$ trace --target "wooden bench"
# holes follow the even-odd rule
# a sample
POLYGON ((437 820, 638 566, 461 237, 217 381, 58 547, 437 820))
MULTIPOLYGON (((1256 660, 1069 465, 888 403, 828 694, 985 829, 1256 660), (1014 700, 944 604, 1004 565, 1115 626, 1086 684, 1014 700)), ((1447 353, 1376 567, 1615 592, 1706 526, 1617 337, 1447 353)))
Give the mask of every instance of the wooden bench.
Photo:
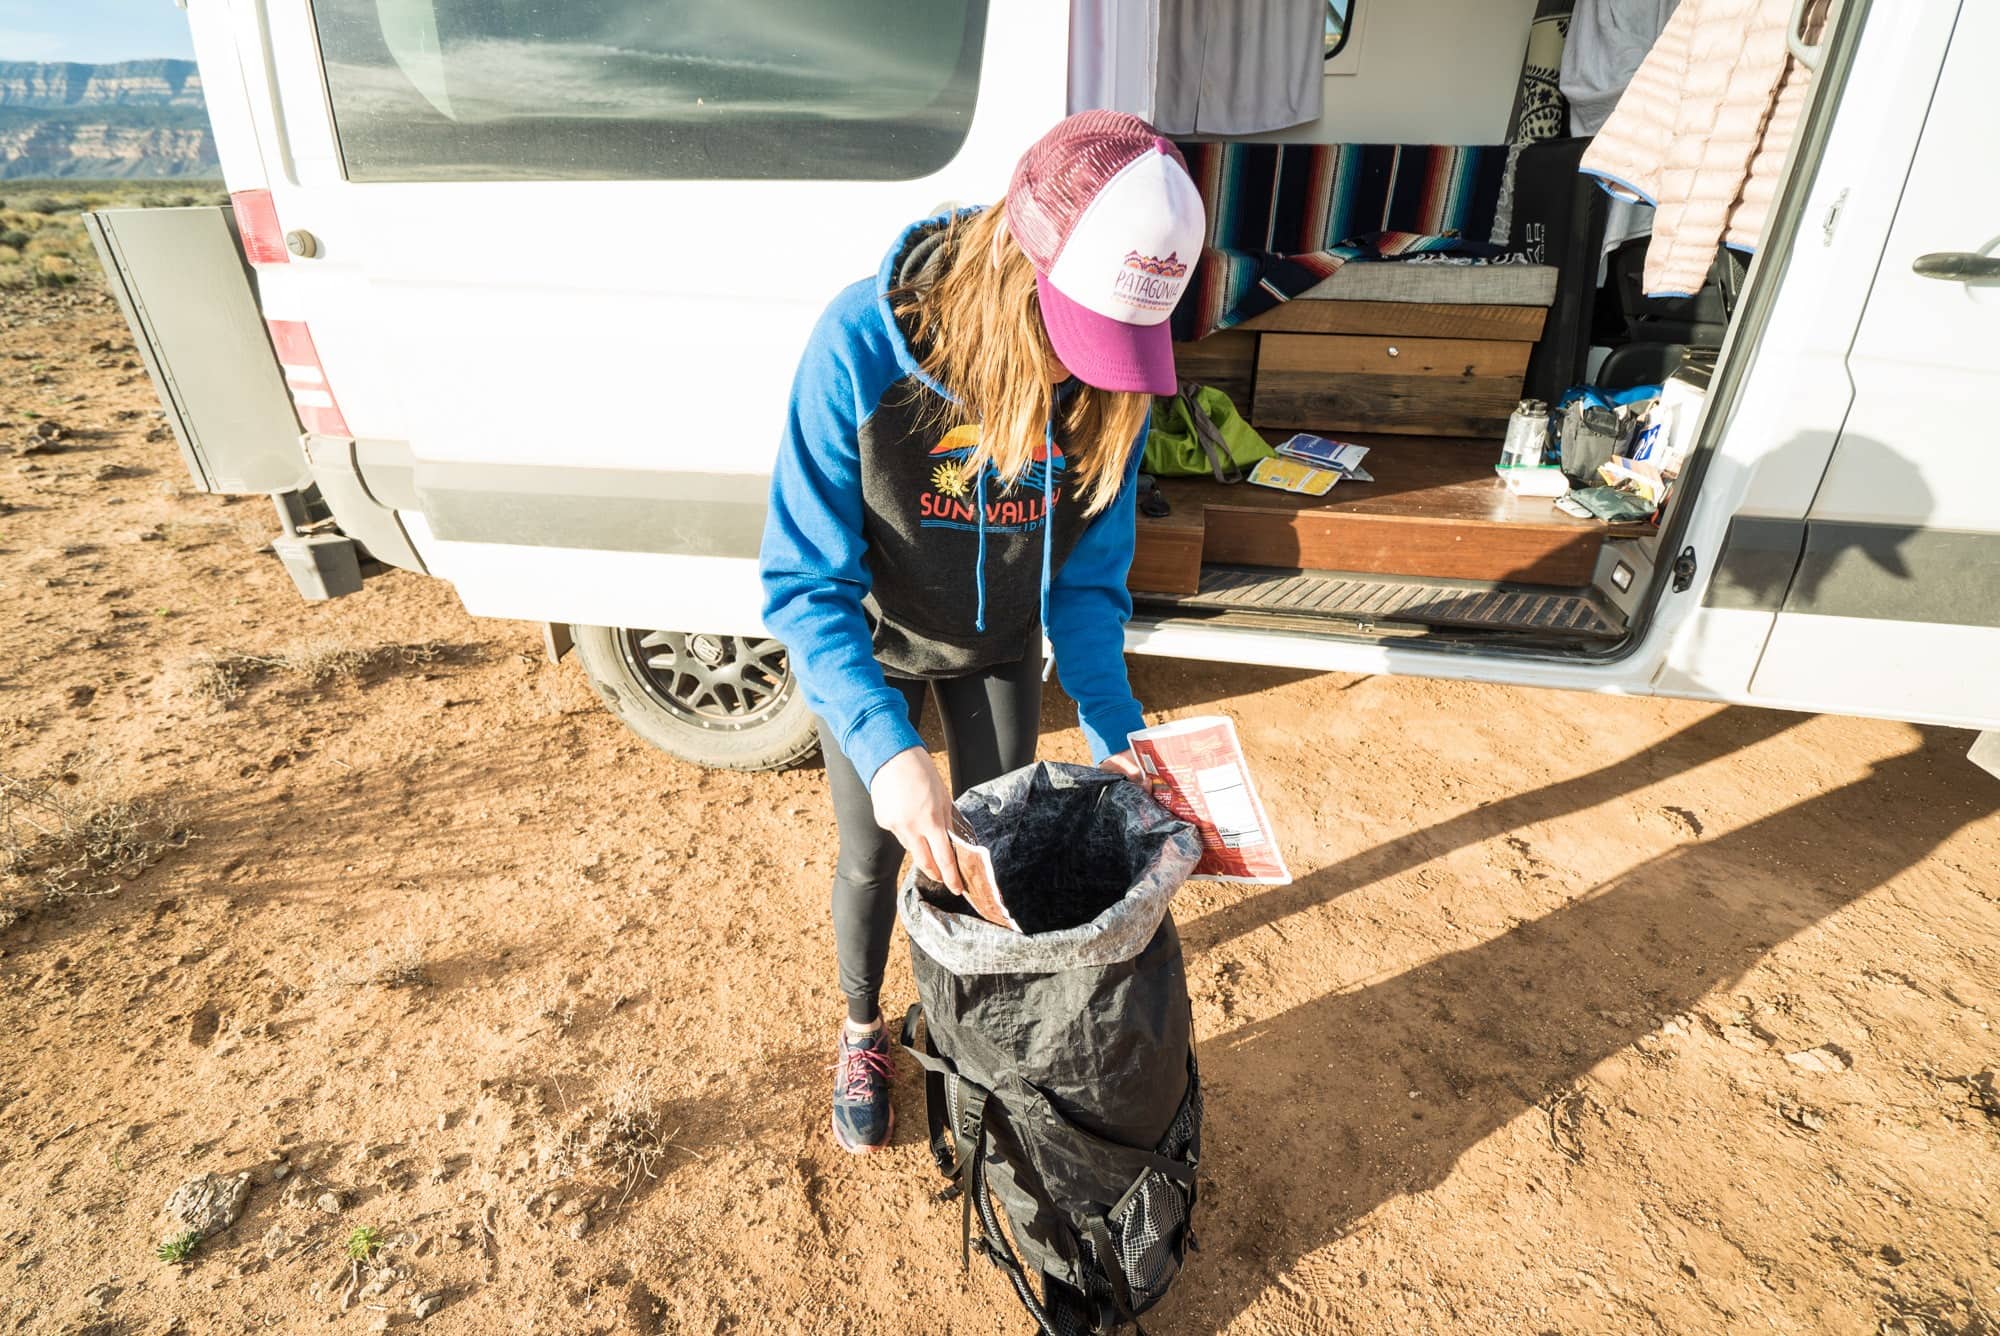
MULTIPOLYGON (((1345 434, 1342 438, 1372 447, 1364 466, 1376 477, 1374 483, 1342 482, 1323 498, 1302 497, 1244 483, 1224 486, 1209 479, 1163 479, 1159 485, 1173 512, 1162 520, 1141 516, 1130 585, 1136 591, 1169 595, 1196 593, 1203 563, 1519 583, 1569 587, 1589 584, 1604 539, 1650 532, 1644 524, 1612 525, 1565 515, 1548 500, 1509 494, 1493 470, 1499 443, 1482 439, 1345 434)), ((1266 430, 1267 439, 1282 440, 1285 433, 1266 430)))

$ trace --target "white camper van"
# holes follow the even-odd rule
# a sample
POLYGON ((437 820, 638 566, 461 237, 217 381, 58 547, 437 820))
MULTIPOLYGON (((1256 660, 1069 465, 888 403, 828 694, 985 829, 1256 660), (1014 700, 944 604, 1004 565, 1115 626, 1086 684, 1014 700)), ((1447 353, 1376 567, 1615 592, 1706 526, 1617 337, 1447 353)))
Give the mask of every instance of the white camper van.
POLYGON ((1510 264, 1348 264, 1314 290, 1182 345, 1183 375, 1220 388, 1272 440, 1302 429, 1368 443, 1372 477, 1311 499, 1196 478, 1162 480, 1167 513, 1142 519, 1129 649, 1184 658, 1648 693, 2000 730, 2000 175, 1990 169, 2000 110, 2000 6, 1985 0, 1841 0, 1790 38, 1811 89, 1755 256, 1724 252, 1702 297, 1668 311, 1623 291, 1612 200, 1559 155, 1549 172, 1521 91, 1536 76, 1537 0, 1337 0, 1311 122, 1246 136, 1206 131, 1196 89, 1164 90, 1154 64, 1166 24, 1198 49, 1226 6, 991 0, 680 0, 184 0, 233 208, 102 212, 93 231, 198 486, 278 498, 281 551, 307 598, 339 596, 390 566, 449 580, 471 613, 546 623, 554 654, 574 646, 609 706, 650 741, 712 766, 781 766, 812 749, 812 727, 780 646, 760 626, 756 552, 790 378, 811 324, 835 290, 875 268, 899 227, 948 205, 997 199, 1020 149, 1077 104, 1081 84, 1195 118, 1180 141, 1209 197, 1215 246, 1247 210, 1309 212, 1296 165, 1371 161, 1393 181, 1446 152, 1479 166, 1513 214, 1479 217, 1510 264), (1510 408, 1636 359, 1667 379, 1683 409, 1669 427, 1686 460, 1662 514, 1613 524, 1507 491, 1493 469, 1510 408))

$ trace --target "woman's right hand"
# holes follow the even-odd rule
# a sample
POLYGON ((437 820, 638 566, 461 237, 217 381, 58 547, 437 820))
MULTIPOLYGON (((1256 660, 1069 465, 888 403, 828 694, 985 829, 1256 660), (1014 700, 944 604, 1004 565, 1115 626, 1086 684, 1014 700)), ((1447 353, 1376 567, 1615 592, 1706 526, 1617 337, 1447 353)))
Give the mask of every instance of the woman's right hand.
POLYGON ((949 834, 953 809, 950 794, 927 750, 913 746, 893 756, 878 769, 869 786, 874 816, 879 827, 895 836, 924 874, 962 896, 965 890, 949 834))

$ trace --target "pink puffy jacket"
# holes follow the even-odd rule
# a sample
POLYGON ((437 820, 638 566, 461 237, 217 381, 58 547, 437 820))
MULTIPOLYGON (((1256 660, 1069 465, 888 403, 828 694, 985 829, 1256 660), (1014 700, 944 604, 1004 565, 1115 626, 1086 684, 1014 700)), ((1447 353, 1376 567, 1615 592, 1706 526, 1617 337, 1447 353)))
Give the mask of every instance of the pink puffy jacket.
MULTIPOLYGON (((1644 274, 1648 295, 1689 295, 1703 286, 1720 243, 1751 250, 1758 245, 1809 84, 1810 72, 1789 55, 1786 40, 1793 0, 1682 0, 1583 158, 1579 169, 1596 176, 1610 193, 1657 206, 1644 274)), ((1809 5, 1808 36, 1816 35, 1824 0, 1809 5)))

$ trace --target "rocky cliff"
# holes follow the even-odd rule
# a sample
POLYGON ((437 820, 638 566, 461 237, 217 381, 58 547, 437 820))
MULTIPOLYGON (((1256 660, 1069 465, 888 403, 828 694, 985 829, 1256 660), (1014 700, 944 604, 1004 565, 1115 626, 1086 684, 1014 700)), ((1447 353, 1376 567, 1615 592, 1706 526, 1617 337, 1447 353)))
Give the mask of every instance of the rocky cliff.
POLYGON ((214 177, 220 174, 202 97, 199 75, 192 61, 163 59, 104 64, 0 62, 0 178, 135 178, 214 177))

